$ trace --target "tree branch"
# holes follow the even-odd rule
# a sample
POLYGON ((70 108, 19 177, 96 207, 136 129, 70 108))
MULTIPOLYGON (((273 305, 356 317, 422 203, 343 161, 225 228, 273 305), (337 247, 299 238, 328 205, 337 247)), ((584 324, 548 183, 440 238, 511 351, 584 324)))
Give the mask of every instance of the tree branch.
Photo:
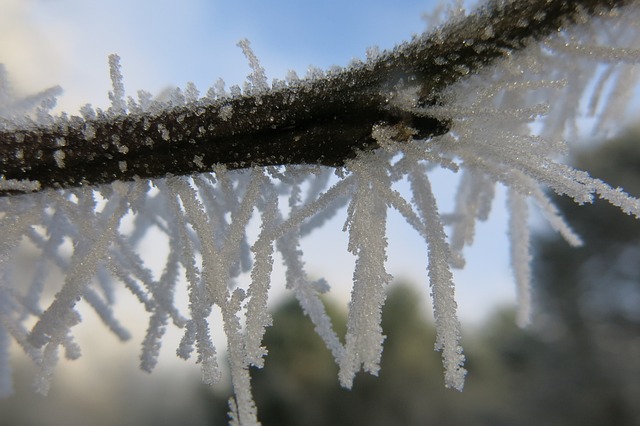
MULTIPOLYGON (((377 145, 371 134, 372 126, 378 122, 417 130, 420 138, 438 135, 448 132, 448 123, 429 118, 413 116, 393 106, 392 97, 399 87, 417 86, 422 105, 437 104, 442 91, 455 82, 534 42, 575 22, 582 17, 628 4, 632 0, 534 0, 500 1, 496 0, 466 18, 450 23, 437 32, 420 36, 360 66, 346 69, 320 79, 303 81, 282 88, 211 100, 165 110, 159 113, 132 113, 86 120, 77 117, 57 120, 54 125, 0 131, 0 174, 6 180, 38 182, 37 189, 94 185, 115 181, 189 174, 212 170, 213 165, 223 165, 230 169, 257 166, 295 164, 316 164, 338 167, 361 150, 376 149, 377 145)), ((17 189, 2 189, 0 195, 20 193, 17 189)))

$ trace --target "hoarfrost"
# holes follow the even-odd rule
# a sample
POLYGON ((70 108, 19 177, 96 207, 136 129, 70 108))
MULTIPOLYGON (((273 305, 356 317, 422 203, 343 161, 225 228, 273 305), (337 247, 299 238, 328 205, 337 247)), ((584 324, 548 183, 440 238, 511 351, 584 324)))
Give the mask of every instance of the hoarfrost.
POLYGON ((61 150, 55 150, 53 156, 56 164, 58 168, 63 168, 65 167, 64 160, 65 156, 65 152, 61 150))
MULTIPOLYGON (((33 244, 41 255, 33 279, 21 290, 5 279, 0 284, 0 395, 12 393, 7 348, 13 339, 38 366, 37 389, 47 393, 61 349, 69 359, 81 355, 72 333, 80 319, 76 306, 85 302, 122 341, 130 335, 114 315, 115 289, 119 284, 133 294, 150 315, 139 362, 144 371, 154 370, 167 328, 180 328, 184 335, 175 353, 186 360, 195 354, 205 383, 216 383, 222 377, 208 319, 215 308, 222 315, 235 394, 229 404, 232 425, 258 424, 256 408, 251 395, 250 366, 262 367, 267 350, 261 340, 271 321, 267 305, 275 254, 280 252, 286 271, 286 287, 291 290, 335 359, 341 385, 350 388, 359 369, 378 374, 384 338, 380 322, 386 287, 392 278, 385 268, 387 253, 386 225, 388 209, 393 207, 424 240, 428 268, 424 282, 430 286, 437 331, 435 348, 442 352, 446 386, 462 390, 466 373, 451 268, 464 266, 464 248, 473 242, 477 222, 488 219, 498 184, 507 187, 512 260, 520 307, 518 323, 524 326, 531 316, 529 231, 528 218, 531 207, 538 207, 553 228, 575 247, 582 243, 542 189, 573 197, 577 203, 590 203, 596 196, 605 199, 626 213, 640 218, 639 200, 557 160, 566 150, 565 140, 577 137, 582 105, 594 117, 592 133, 601 137, 611 133, 614 119, 629 108, 638 81, 638 5, 619 14, 617 27, 605 15, 558 34, 475 75, 462 65, 455 71, 466 76, 443 93, 440 103, 421 105, 419 84, 394 87, 388 107, 402 112, 403 116, 439 118, 451 124, 448 134, 420 140, 419 131, 403 124, 376 123, 370 133, 381 149, 361 154, 337 170, 311 165, 292 165, 231 171, 216 165, 207 173, 68 189, 0 198, 0 274, 10 278, 23 239, 33 244), (330 289, 325 279, 311 280, 306 271, 300 240, 321 228, 346 209, 347 250, 356 258, 345 342, 339 340, 319 296, 330 289), (441 213, 428 175, 435 166, 461 172, 453 213, 441 213), (171 242, 162 274, 157 280, 137 251, 140 243, 154 228, 171 242), (65 282, 48 306, 42 306, 46 272, 52 266, 63 271, 65 282), (179 282, 186 283, 189 305, 186 314, 176 307, 176 289, 179 282), (246 228, 253 220, 261 225, 257 236, 249 236, 246 228), (400 180, 409 183, 409 195, 393 189, 400 180), (130 232, 120 225, 129 216, 136 226, 130 232), (66 239, 74 243, 70 255, 62 245, 66 239), (251 277, 247 285, 240 278, 246 273, 251 277), (288 196, 288 207, 280 204, 288 196)), ((226 97, 309 88, 293 71, 269 89, 265 72, 245 39, 239 43, 251 67, 245 94, 235 85, 228 92, 220 79, 201 101, 196 85, 170 91, 158 99, 143 91, 126 101, 118 56, 110 55, 111 107, 107 113, 85 106, 76 130, 88 141, 95 140, 99 120, 124 116, 139 119, 147 145, 182 137, 180 126, 189 121, 185 113, 170 124, 155 121, 157 114, 188 103, 197 117, 201 108, 216 108, 223 121, 238 119, 226 97)), ((49 115, 58 87, 23 100, 17 100, 0 68, 0 116, 2 129, 32 129, 34 124, 69 129, 69 118, 49 115)), ((42 185, 37 181, 6 179, 0 174, 0 190, 36 192, 42 185)), ((60 168, 65 167, 67 140, 62 138, 43 156, 60 168)), ((465 43, 480 50, 482 41, 494 36, 494 27, 486 27, 465 43)), ((460 1, 453 8, 436 12, 456 21, 465 15, 460 1)), ((132 150, 117 133, 108 142, 116 145, 121 156, 132 150)), ((202 170, 211 164, 204 154, 188 157, 202 170)), ((434 60, 442 66, 459 59, 446 54, 434 60)), ((325 73, 311 69, 307 78, 319 82, 325 73)), ((202 135, 212 129, 202 122, 192 129, 202 135)), ((15 142, 24 143, 24 131, 14 131, 15 142)), ((368 53, 371 60, 385 55, 372 48, 368 53)), ((130 163, 116 159, 123 174, 130 163)), ((17 162, 25 153, 14 149, 17 162)))
POLYGON ((219 116, 222 120, 227 121, 231 119, 233 115, 233 107, 230 105, 225 105, 221 107, 219 112, 219 116))
POLYGON ((523 327, 529 324, 531 315, 531 298, 530 294, 531 276, 530 264, 531 260, 531 256, 529 247, 530 243, 530 233, 528 227, 528 207, 524 196, 511 189, 508 194, 508 200, 510 213, 509 228, 509 235, 511 243, 511 261, 513 266, 517 288, 518 306, 517 319, 518 325, 523 327))
POLYGON ((250 46, 250 42, 246 39, 242 39, 238 44, 249 61, 250 66, 253 72, 246 78, 250 86, 249 94, 259 93, 267 91, 269 88, 268 81, 264 69, 260 64, 260 63, 250 46))
POLYGON ((41 188, 40 182, 36 181, 24 180, 9 179, 5 179, 4 176, 0 176, 0 190, 14 191, 25 192, 34 192, 40 190, 41 188))
POLYGON ((341 360, 339 376, 341 385, 350 389, 356 373, 361 368, 374 375, 378 374, 384 336, 381 327, 381 312, 386 296, 385 289, 392 278, 385 269, 387 240, 386 236, 386 203, 377 188, 390 186, 390 181, 385 169, 379 168, 373 154, 362 154, 360 158, 347 166, 354 175, 353 193, 347 210, 348 214, 344 229, 349 231, 349 241, 348 250, 357 257, 353 280, 353 287, 348 315, 345 354, 341 360))
POLYGON ((123 114, 126 110, 125 95, 125 91, 123 81, 123 77, 120 70, 120 57, 115 54, 109 55, 109 63, 111 82, 112 80, 113 91, 109 93, 109 98, 112 103, 111 111, 113 115, 123 114))

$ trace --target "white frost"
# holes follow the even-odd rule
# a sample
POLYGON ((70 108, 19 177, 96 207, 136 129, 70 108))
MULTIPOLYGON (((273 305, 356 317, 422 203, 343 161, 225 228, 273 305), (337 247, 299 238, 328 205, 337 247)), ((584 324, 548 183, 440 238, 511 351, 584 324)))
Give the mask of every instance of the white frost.
MULTIPOLYGON (((341 385, 350 387, 359 369, 378 374, 384 338, 380 316, 391 277, 386 270, 387 247, 386 226, 388 208, 394 208, 424 240, 428 268, 424 280, 431 290, 437 331, 435 347, 442 352, 446 386, 463 389, 465 373, 452 267, 464 267, 464 248, 472 243, 478 222, 489 217, 497 185, 507 186, 512 261, 520 306, 518 322, 524 326, 531 316, 529 206, 538 206, 547 220, 572 246, 582 243, 543 190, 572 196, 577 203, 589 203, 599 196, 629 214, 640 218, 640 200, 558 160, 568 150, 564 141, 577 138, 583 114, 592 115, 593 135, 607 136, 638 90, 639 7, 626 8, 615 27, 607 16, 590 19, 582 26, 558 34, 475 75, 469 75, 443 93, 441 105, 419 106, 419 81, 408 87, 398 86, 388 93, 389 107, 404 114, 440 118, 452 123, 449 133, 426 140, 415 140, 416 130, 378 123, 370 131, 382 149, 360 155, 338 170, 303 164, 232 171, 219 166, 197 175, 85 187, 0 198, 0 356, 0 396, 12 393, 7 349, 13 340, 38 366, 37 389, 47 392, 61 349, 69 359, 81 355, 72 333, 80 320, 76 305, 86 303, 118 338, 125 341, 130 335, 114 314, 115 292, 120 287, 129 290, 150 315, 140 355, 141 369, 153 371, 168 327, 176 327, 184 335, 175 353, 183 359, 196 358, 206 384, 221 380, 218 351, 212 342, 210 316, 215 311, 223 317, 234 395, 230 403, 232 424, 257 425, 257 411, 251 395, 250 366, 262 367, 267 349, 261 340, 271 320, 267 307, 274 259, 280 254, 285 267, 286 282, 335 359, 341 385), (300 240, 326 226, 346 209, 347 250, 356 258, 345 342, 339 340, 320 296, 330 289, 325 279, 309 279, 300 240), (440 212, 428 174, 435 166, 461 173, 453 212, 440 212), (170 244, 162 275, 156 279, 138 251, 151 229, 165 235, 170 244), (32 280, 16 289, 10 279, 24 240, 40 252, 32 280), (51 302, 46 297, 45 278, 52 267, 61 271, 66 278, 51 302), (178 284, 184 282, 190 306, 182 313, 176 304, 178 284), (126 217, 133 219, 133 230, 121 225, 126 217), (409 185, 408 193, 396 191, 397 183, 409 185), (257 224, 257 236, 248 232, 250 224, 257 224)), ((220 79, 203 100, 193 83, 154 99, 148 92, 138 91, 137 99, 126 97, 118 56, 110 55, 111 106, 106 113, 87 105, 81 109, 76 128, 89 142, 97 138, 98 121, 116 116, 142 117, 141 130, 150 134, 145 143, 150 146, 181 138, 180 125, 187 122, 187 114, 166 125, 148 118, 175 106, 189 104, 190 112, 198 116, 207 108, 216 108, 222 121, 238 119, 227 100, 230 96, 265 95, 271 90, 306 90, 308 82, 292 72, 269 88, 265 72, 246 40, 239 42, 251 68, 244 94, 238 85, 227 90, 220 79)), ((16 143, 24 142, 23 126, 67 126, 70 120, 49 115, 60 88, 49 89, 25 99, 18 99, 10 89, 5 71, 0 67, 0 126, 13 132, 16 143)), ((0 178, 0 191, 38 191, 41 182, 0 178)), ((59 137, 55 146, 43 154, 57 168, 64 168, 67 139, 59 137)), ((496 30, 488 26, 466 43, 476 49, 496 30)), ((461 0, 447 12, 449 20, 459 20, 464 14, 461 0)), ((110 139, 124 155, 132 148, 116 135, 110 139)), ((311 68, 308 78, 321 85, 324 72, 311 68)), ((204 156, 193 155, 192 163, 205 170, 204 156)), ((202 135, 212 130, 204 123, 191 130, 202 135)), ((25 157, 27 146, 15 150, 16 162, 25 157)), ((120 160, 119 167, 123 173, 133 164, 120 160)), ((371 60, 382 55, 374 48, 367 53, 371 60)), ((443 65, 452 59, 445 55, 435 60, 443 65)), ((458 74, 469 74, 469 69, 458 67, 458 74)))

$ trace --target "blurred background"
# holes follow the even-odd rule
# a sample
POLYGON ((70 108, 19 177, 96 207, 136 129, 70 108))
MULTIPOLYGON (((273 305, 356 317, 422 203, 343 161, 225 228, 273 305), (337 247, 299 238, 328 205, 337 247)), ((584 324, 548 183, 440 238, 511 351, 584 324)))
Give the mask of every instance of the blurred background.
MULTIPOLYGON (((585 241, 585 248, 573 249, 542 225, 535 224, 535 315, 533 325, 524 330, 515 327, 513 282, 509 267, 503 192, 499 191, 490 220, 480 226, 465 269, 455 273, 468 375, 464 393, 444 389, 440 354, 433 351, 434 337, 426 277, 426 246, 397 216, 391 215, 388 230, 390 241, 388 269, 396 278, 383 314, 383 326, 387 339, 379 378, 359 374, 352 391, 341 390, 331 357, 300 310, 276 284, 273 299, 274 326, 267 331, 266 342, 269 352, 264 370, 254 371, 254 393, 264 425, 640 425, 640 275, 640 223, 603 203, 579 207, 565 198, 556 201, 585 241)), ((203 93, 221 76, 229 85, 241 83, 250 70, 236 42, 247 37, 269 76, 283 78, 291 68, 302 77, 310 65, 323 69, 365 57, 366 49, 374 44, 387 49, 426 28, 422 13, 434 11, 436 2, 411 0, 298 2, 290 1, 166 1, 0 0, 0 63, 4 63, 15 91, 27 95, 57 84, 64 88, 57 110, 73 113, 84 104, 107 107, 110 83, 106 56, 117 52, 122 58, 124 82, 130 96, 141 88, 156 94, 192 80, 203 93)), ((77 331, 84 357, 74 362, 61 361, 47 398, 33 392, 33 365, 14 348, 15 397, 0 401, 0 425, 225 425, 230 385, 224 382, 212 389, 201 384, 198 366, 175 359, 178 332, 165 341, 159 366, 151 376, 137 369, 139 349, 148 318, 135 301, 125 293, 119 296, 116 315, 135 337, 124 345, 109 333, 89 309, 77 331)), ((632 129, 612 141, 590 141, 572 155, 572 164, 640 197, 640 130, 632 129)), ((344 326, 353 262, 343 249, 347 245, 340 217, 328 224, 322 234, 304 243, 309 272, 326 277, 333 289, 327 303, 339 328, 344 326)), ((442 212, 450 211, 456 182, 446 171, 431 175, 442 212)), ((25 271, 36 260, 25 255, 25 271)))

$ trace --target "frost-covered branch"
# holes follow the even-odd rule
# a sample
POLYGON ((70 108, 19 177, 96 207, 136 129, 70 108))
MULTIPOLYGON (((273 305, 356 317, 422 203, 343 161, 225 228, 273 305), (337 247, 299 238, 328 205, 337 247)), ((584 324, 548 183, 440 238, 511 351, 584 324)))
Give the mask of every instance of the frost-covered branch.
POLYGON ((113 106, 106 112, 85 109, 81 117, 62 117, 45 124, 37 121, 17 125, 0 121, 0 194, 24 193, 46 188, 61 188, 101 184, 115 181, 186 175, 212 170, 215 165, 224 165, 228 170, 259 165, 310 164, 341 166, 360 151, 379 147, 371 135, 372 126, 381 123, 407 131, 407 139, 415 136, 406 129, 416 130, 421 138, 445 134, 450 128, 448 120, 412 113, 393 106, 400 89, 415 86, 417 100, 421 106, 438 105, 442 91, 460 79, 573 23, 582 22, 603 11, 628 4, 631 0, 581 0, 575 1, 523 0, 519 1, 493 1, 476 13, 453 21, 434 32, 417 37, 391 51, 379 54, 365 63, 305 80, 289 79, 269 86, 247 43, 240 43, 255 70, 243 92, 231 96, 222 88, 210 91, 208 97, 198 98, 197 91, 186 94, 181 104, 155 109, 143 95, 138 103, 125 101, 117 57, 109 59, 114 89, 110 96, 113 106))
POLYGON ((46 394, 59 356, 75 359, 80 353, 74 330, 82 318, 79 305, 87 305, 121 341, 130 337, 112 308, 118 288, 127 289, 149 314, 147 332, 141 346, 140 368, 153 371, 168 327, 177 328, 183 336, 175 354, 200 363, 204 383, 217 383, 222 377, 214 335, 225 335, 234 395, 229 404, 231 425, 258 425, 257 412, 251 393, 250 370, 264 365, 263 332, 272 324, 267 305, 277 258, 283 261, 285 281, 337 362, 341 385, 350 387, 360 370, 378 374, 385 331, 381 326, 381 310, 391 273, 386 269, 388 210, 392 207, 424 241, 425 282, 431 290, 437 334, 435 348, 442 351, 446 386, 462 390, 466 372, 452 269, 465 266, 464 249, 473 242, 478 222, 489 218, 500 185, 508 190, 513 269, 518 288, 521 325, 529 321, 531 279, 528 214, 534 206, 572 246, 582 242, 545 193, 545 188, 585 204, 599 197, 640 219, 640 200, 560 161, 578 130, 587 123, 599 138, 617 129, 640 86, 640 1, 495 1, 474 14, 452 13, 447 25, 351 68, 268 84, 265 73, 246 40, 240 43, 252 70, 243 90, 218 84, 202 99, 193 85, 172 92, 169 102, 160 102, 144 91, 126 100, 117 56, 111 56, 111 107, 105 111, 82 107, 82 117, 50 117, 56 88, 20 101, 14 99, 0 67, 0 193, 36 192, 0 200, 0 397, 12 392, 8 354, 14 340, 39 368, 36 384, 46 394), (320 296, 332 288, 325 279, 311 279, 302 248, 305 239, 344 213, 349 252, 355 262, 346 336, 342 339, 334 329, 320 296), (444 211, 430 175, 437 167, 460 173, 453 211, 444 211), (26 248, 37 252, 33 275, 21 276, 19 257, 26 248), (146 243, 166 239, 167 256, 148 256, 146 243), (65 276, 62 284, 44 280, 50 270, 65 276), (222 326, 212 320, 211 314, 220 314, 222 326))

